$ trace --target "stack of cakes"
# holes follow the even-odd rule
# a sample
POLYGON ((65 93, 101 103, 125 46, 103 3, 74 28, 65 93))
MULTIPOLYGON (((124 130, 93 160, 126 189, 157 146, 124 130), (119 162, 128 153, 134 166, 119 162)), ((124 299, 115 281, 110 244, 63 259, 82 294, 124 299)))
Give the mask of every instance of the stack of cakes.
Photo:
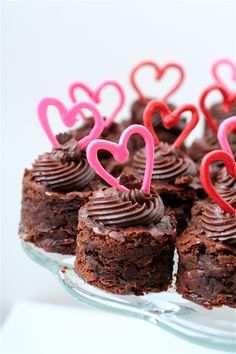
POLYGON ((110 126, 104 128, 105 121, 97 108, 92 104, 75 102, 70 110, 64 109, 62 116, 65 124, 72 129, 68 132, 52 137, 47 118, 40 116, 41 123, 51 142, 54 142, 52 150, 39 156, 35 161, 31 169, 26 169, 23 178, 23 191, 20 235, 24 241, 31 242, 49 252, 76 255, 74 267, 75 272, 87 282, 104 290, 117 294, 130 294, 141 295, 147 292, 167 291, 173 279, 174 249, 178 249, 179 263, 177 277, 177 290, 183 297, 206 307, 226 305, 236 307, 236 282, 235 275, 236 253, 235 249, 236 227, 235 211, 236 205, 236 171, 234 158, 236 142, 235 137, 236 125, 230 131, 229 141, 232 151, 224 156, 211 153, 205 156, 207 152, 220 148, 216 134, 207 129, 204 133, 209 146, 202 148, 203 142, 196 141, 188 151, 183 148, 185 139, 199 121, 198 110, 191 104, 176 109, 165 101, 156 101, 142 100, 133 105, 130 120, 120 123, 112 122, 110 126), (72 111, 78 114, 82 107, 91 107, 92 117, 85 118, 81 128, 74 127, 75 119, 71 119, 72 111), (214 188, 210 179, 209 167, 214 161, 214 188), (187 124, 181 115, 185 111, 191 111, 192 116, 187 124), (207 195, 212 196, 212 187, 223 202, 218 202, 213 195, 213 202, 207 195), (201 172, 200 177, 200 164, 203 157, 201 172))

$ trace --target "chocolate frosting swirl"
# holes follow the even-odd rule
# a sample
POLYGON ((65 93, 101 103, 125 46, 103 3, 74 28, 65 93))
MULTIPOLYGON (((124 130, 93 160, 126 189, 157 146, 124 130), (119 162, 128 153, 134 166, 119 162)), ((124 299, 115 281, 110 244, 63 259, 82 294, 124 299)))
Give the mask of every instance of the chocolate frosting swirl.
MULTIPOLYGON (((160 142, 162 143, 157 147, 155 147, 154 156, 154 164, 153 171, 152 180, 160 180, 170 182, 174 182, 178 177, 187 176, 193 176, 193 177, 197 175, 197 171, 196 167, 194 163, 184 152, 179 149, 171 149, 171 146, 167 143, 160 142)), ((146 157, 144 149, 140 149, 134 156, 133 161, 133 166, 139 174, 143 176, 145 169, 146 157)))
MULTIPOLYGON (((202 226, 206 233, 208 237, 212 238, 214 240, 224 242, 230 244, 236 245, 236 212, 234 215, 230 214, 224 212, 221 208, 214 204, 206 203, 202 212, 201 219, 202 226)), ((236 205, 236 197, 229 202, 235 207, 236 205)))
POLYGON ((162 201, 158 194, 154 193, 147 193, 141 190, 134 189, 123 192, 123 191, 118 192, 113 188, 107 188, 100 197, 91 198, 89 203, 86 204, 88 216, 92 218, 96 222, 100 223, 105 226, 124 227, 155 224, 159 222, 164 213, 164 206, 162 201))
POLYGON ((66 144, 62 145, 58 148, 53 149, 52 152, 40 155, 33 165, 32 172, 32 176, 35 181, 42 184, 51 190, 57 192, 65 192, 78 191, 84 188, 94 177, 95 173, 89 165, 84 152, 81 152, 75 139, 71 139, 66 144))
POLYGON ((234 198, 236 198, 236 178, 230 176, 227 171, 225 167, 224 167, 219 170, 219 171, 216 178, 216 182, 215 186, 220 195, 227 201, 229 202, 230 201, 234 198))

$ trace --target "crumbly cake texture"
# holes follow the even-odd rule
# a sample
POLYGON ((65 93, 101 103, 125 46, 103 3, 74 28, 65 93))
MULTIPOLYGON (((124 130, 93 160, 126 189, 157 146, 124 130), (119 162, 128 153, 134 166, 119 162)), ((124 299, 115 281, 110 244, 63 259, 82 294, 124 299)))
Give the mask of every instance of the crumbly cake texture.
POLYGON ((23 193, 21 219, 20 230, 20 236, 26 241, 33 242, 37 246, 49 252, 57 252, 63 254, 75 254, 76 241, 78 218, 78 209, 87 202, 89 197, 92 193, 93 188, 95 191, 97 185, 101 184, 100 180, 95 181, 82 191, 78 191, 66 193, 61 193, 50 191, 40 184, 32 180, 32 175, 30 170, 25 170, 23 181, 23 193))
POLYGON ((77 225, 78 209, 88 201, 88 197, 92 194, 92 191, 104 185, 89 165, 84 152, 79 149, 76 139, 71 139, 64 144, 54 149, 39 156, 32 165, 32 169, 26 170, 23 177, 22 208, 20 230, 20 234, 23 239, 34 243, 37 247, 41 247, 48 252, 57 252, 63 254, 74 254, 76 245, 77 225))
MULTIPOLYGON (((177 238, 176 245, 179 257, 178 271, 177 276, 177 292, 187 299, 205 307, 210 309, 214 306, 218 306, 227 305, 231 307, 236 307, 236 252, 235 245, 224 241, 224 227, 220 221, 218 216, 215 221, 215 225, 211 226, 212 217, 210 217, 207 225, 211 227, 213 231, 206 231, 202 225, 201 217, 206 206, 210 202, 197 202, 193 208, 193 216, 188 228, 177 238), (216 233, 216 228, 221 227, 222 231, 218 233, 220 239, 215 239, 211 236, 216 233)), ((228 225, 225 229, 231 229, 228 225)))
POLYGON ((162 234, 146 228, 130 228, 122 232, 116 230, 111 228, 108 234, 96 234, 93 227, 89 227, 87 223, 83 221, 83 214, 80 214, 77 242, 76 259, 74 268, 76 273, 89 283, 107 291, 117 294, 124 294, 133 293, 137 295, 141 295, 146 292, 157 292, 167 290, 172 280, 173 259, 175 234, 171 228, 170 220, 169 216, 164 218, 159 226, 162 230, 162 234))
MULTIPOLYGON (((137 295, 141 295, 147 292, 157 292, 167 290, 172 280, 174 246, 176 235, 176 222, 174 216, 163 214, 164 207, 162 202, 158 196, 161 208, 157 207, 157 215, 160 211, 159 221, 154 223, 149 220, 146 224, 133 225, 143 219, 144 215, 155 217, 156 213, 152 210, 153 206, 152 202, 148 203, 151 209, 151 214, 145 212, 147 205, 143 210, 138 207, 137 211, 140 215, 132 211, 137 209, 137 203, 128 198, 124 200, 114 188, 109 188, 105 191, 99 191, 94 193, 91 200, 79 210, 79 218, 75 266, 74 267, 75 272, 87 282, 104 290, 110 292, 117 294, 127 294, 132 293, 137 295), (102 224, 106 221, 107 217, 101 221, 103 214, 98 213, 97 218, 91 215, 91 209, 98 198, 104 198, 101 203, 105 203, 103 208, 100 204, 100 209, 105 210, 109 205, 108 213, 111 220, 109 224, 102 224), (117 222, 129 223, 130 226, 120 227, 116 226, 117 222), (127 204, 131 209, 127 212, 127 204), (113 210, 110 203, 115 205, 113 210)), ((134 185, 131 177, 127 177, 127 184, 134 185)))

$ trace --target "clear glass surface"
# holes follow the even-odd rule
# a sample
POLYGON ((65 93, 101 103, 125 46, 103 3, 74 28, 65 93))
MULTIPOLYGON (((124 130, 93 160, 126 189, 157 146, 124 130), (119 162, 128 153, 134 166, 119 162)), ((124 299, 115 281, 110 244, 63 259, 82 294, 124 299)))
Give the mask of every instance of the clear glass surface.
POLYGON ((52 272, 64 287, 74 298, 83 303, 104 309, 119 314, 141 318, 163 328, 168 331, 181 337, 204 346, 217 348, 222 350, 234 352, 236 348, 236 313, 234 309, 227 307, 216 308, 209 310, 184 299, 175 292, 174 287, 167 292, 149 294, 141 296, 129 295, 114 295, 101 290, 84 282, 73 270, 74 256, 51 253, 46 252, 30 243, 22 241, 23 248, 27 255, 34 261, 52 272))

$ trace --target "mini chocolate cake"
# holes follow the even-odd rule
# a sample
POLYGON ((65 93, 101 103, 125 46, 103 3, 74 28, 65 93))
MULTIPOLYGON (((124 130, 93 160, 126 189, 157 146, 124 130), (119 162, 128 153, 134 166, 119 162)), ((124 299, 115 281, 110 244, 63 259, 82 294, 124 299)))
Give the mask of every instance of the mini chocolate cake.
MULTIPOLYGON (((179 263, 177 277, 177 291, 185 298, 208 308, 215 306, 227 305, 232 307, 236 307, 236 215, 225 213, 216 205, 207 201, 202 202, 197 202, 192 211, 192 220, 188 227, 177 239, 176 245, 179 256, 179 263)), ((236 197, 231 199, 230 205, 236 206, 236 197)), ((236 189, 235 188, 234 193, 235 196, 236 189)))
MULTIPOLYGON (((180 149, 171 149, 171 146, 167 143, 160 142, 160 145, 155 147, 154 154, 155 158, 152 179, 152 188, 159 194, 168 210, 175 215, 177 220, 177 233, 179 234, 187 225, 188 218, 190 217, 190 211, 194 201, 199 197, 204 195, 199 179, 197 169, 194 162, 180 149)), ((130 166, 124 169, 124 173, 132 173, 139 178, 142 178, 145 170, 145 149, 141 149, 133 156, 133 160, 130 166)))
MULTIPOLYGON (((173 143, 179 135, 183 129, 186 123, 185 119, 183 118, 180 119, 177 125, 170 130, 168 130, 163 126, 160 113, 161 112, 157 111, 153 115, 153 126, 155 130, 158 134, 159 139, 164 142, 173 143)), ((131 115, 130 124, 143 124, 143 113, 146 106, 151 100, 150 98, 145 102, 139 99, 134 102, 131 107, 131 115)), ((142 138, 138 136, 134 136, 133 139, 136 150, 145 146, 142 138)), ((172 103, 167 103, 168 107, 172 112, 176 107, 172 103)))
MULTIPOLYGON (((60 143, 63 144, 72 138, 76 139, 78 141, 82 139, 85 136, 89 134, 92 128, 94 123, 94 119, 92 118, 87 118, 82 127, 72 130, 67 133, 62 133, 57 135, 57 138, 60 143)), ((117 143, 123 131, 128 125, 128 121, 124 121, 119 123, 113 122, 109 128, 104 128, 102 133, 101 138, 102 139, 117 143)), ((120 174, 125 165, 122 165, 115 163, 114 159, 111 154, 107 151, 99 151, 99 159, 103 165, 109 173, 116 177, 120 174)), ((132 156, 134 149, 134 144, 132 143, 132 139, 130 139, 128 147, 132 156)))
POLYGON ((100 180, 89 165, 86 158, 85 153, 80 150, 76 141, 72 139, 65 144, 49 153, 45 153, 39 156, 33 165, 31 170, 26 169, 23 178, 23 193, 20 232, 21 237, 26 241, 32 242, 38 247, 40 247, 50 252, 57 252, 63 254, 74 254, 76 245, 77 223, 78 209, 87 202, 89 197, 93 191, 102 186, 100 180))
POLYGON ((136 188, 125 191, 118 191, 112 187, 94 192, 88 203, 80 208, 77 240, 76 257, 74 268, 75 272, 87 282, 104 290, 117 294, 126 294, 133 293, 137 295, 141 295, 146 292, 157 292, 166 290, 171 282, 172 277, 174 246, 176 234, 176 223, 174 217, 166 215, 161 198, 154 192, 146 193, 138 188, 142 185, 137 183, 136 188))

